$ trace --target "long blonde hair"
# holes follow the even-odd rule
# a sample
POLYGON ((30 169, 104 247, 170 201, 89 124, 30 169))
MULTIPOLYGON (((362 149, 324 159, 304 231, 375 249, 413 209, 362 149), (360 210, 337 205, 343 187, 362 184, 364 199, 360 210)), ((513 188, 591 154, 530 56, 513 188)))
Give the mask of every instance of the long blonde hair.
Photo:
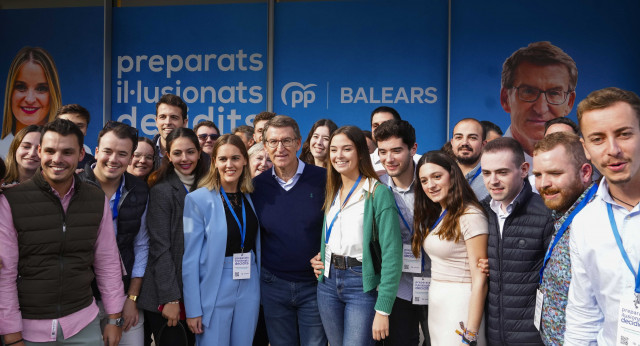
MULTIPOLYGON (((353 142, 358 156, 358 171, 364 176, 362 177, 380 181, 375 171, 371 162, 366 141, 364 134, 360 128, 353 126, 342 126, 332 133, 329 142, 329 146, 335 136, 341 134, 345 135, 349 140, 353 142)), ((323 208, 327 214, 336 196, 342 185, 341 175, 335 169, 331 163, 327 169, 327 178, 325 200, 323 208)), ((374 188, 372 185, 372 192, 374 188)))
POLYGON ((206 176, 202 179, 198 185, 198 187, 205 187, 210 191, 214 189, 219 191, 221 186, 220 181, 221 180, 219 172, 215 166, 218 151, 222 146, 227 144, 232 145, 239 149, 246 161, 246 163, 241 174, 239 182, 239 190, 244 193, 249 193, 253 192, 253 186, 250 172, 249 171, 249 157, 244 143, 241 138, 236 135, 230 134, 225 134, 218 138, 213 149, 211 157, 211 166, 206 176))
POLYGON ((7 135, 13 131, 14 123, 14 117, 11 106, 11 100, 16 78, 23 65, 28 62, 32 62, 41 66, 45 74, 49 89, 49 113, 46 122, 54 121, 58 108, 62 107, 59 79, 57 69, 54 61, 50 54, 42 48, 38 47, 30 47, 26 46, 21 49, 13 60, 9 70, 5 91, 5 97, 3 121, 2 132, 0 138, 4 139, 7 135))

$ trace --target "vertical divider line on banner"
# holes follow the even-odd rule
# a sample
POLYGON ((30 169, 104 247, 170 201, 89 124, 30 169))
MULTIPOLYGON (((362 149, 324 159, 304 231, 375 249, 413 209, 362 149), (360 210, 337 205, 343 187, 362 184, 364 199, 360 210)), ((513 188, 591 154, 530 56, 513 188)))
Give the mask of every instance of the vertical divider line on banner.
POLYGON ((450 121, 451 123, 450 114, 450 104, 451 82, 451 32, 452 14, 452 0, 448 0, 448 28, 447 51, 447 87, 446 110, 446 140, 449 141, 450 139, 450 121))
POLYGON ((102 118, 103 126, 111 119, 111 70, 112 36, 113 22, 112 23, 113 12, 113 0, 104 0, 104 9, 103 48, 103 114, 102 118))
POLYGON ((267 93, 266 97, 267 111, 273 112, 274 78, 273 72, 274 46, 274 38, 275 18, 274 14, 275 4, 275 0, 268 0, 268 20, 267 63, 267 83, 266 85, 267 93))

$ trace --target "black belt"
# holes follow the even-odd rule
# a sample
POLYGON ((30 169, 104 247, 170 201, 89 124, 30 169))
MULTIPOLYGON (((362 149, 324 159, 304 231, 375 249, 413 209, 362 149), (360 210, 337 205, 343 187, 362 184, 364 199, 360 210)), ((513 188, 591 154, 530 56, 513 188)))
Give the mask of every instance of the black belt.
POLYGON ((337 270, 338 269, 344 270, 350 267, 353 267, 362 266, 362 262, 358 261, 356 258, 334 254, 332 254, 331 258, 331 262, 337 270))

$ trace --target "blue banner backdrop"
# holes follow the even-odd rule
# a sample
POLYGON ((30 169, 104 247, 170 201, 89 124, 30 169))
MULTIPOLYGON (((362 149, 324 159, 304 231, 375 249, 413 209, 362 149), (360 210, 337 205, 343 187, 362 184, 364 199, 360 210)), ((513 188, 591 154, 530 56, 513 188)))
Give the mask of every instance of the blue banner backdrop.
MULTIPOLYGON (((75 8, 29 9, 21 10, 0 10, 0 40, 2 47, 0 54, 0 82, 5 86, 10 66, 17 53, 25 46, 40 47, 48 52, 56 65, 60 83, 61 105, 76 103, 88 109, 91 115, 91 119, 84 144, 94 152, 97 136, 103 121, 103 106, 102 102, 103 88, 103 7, 77 7, 75 8)), ((10 143, 6 139, 14 137, 11 135, 0 140, 0 156, 5 157, 10 143)), ((2 94, 2 110, 5 106, 5 90, 2 94)))
POLYGON ((516 50, 532 42, 548 41, 561 48, 575 60, 578 70, 578 79, 575 103, 569 117, 576 121, 576 110, 578 103, 594 90, 614 86, 640 93, 640 23, 637 19, 640 8, 640 2, 624 0, 609 2, 573 0, 559 1, 545 0, 534 2, 488 0, 480 2, 474 1, 453 1, 452 8, 451 109, 451 131, 458 120, 468 117, 492 121, 506 131, 510 124, 509 114, 504 111, 500 104, 500 83, 502 64, 516 50))
POLYGON ((299 123, 304 138, 314 122, 322 118, 330 118, 340 126, 353 125, 370 130, 370 112, 381 105, 396 107, 403 118, 411 122, 416 129, 419 153, 440 147, 445 140, 446 118, 447 26, 447 1, 404 1, 354 1, 288 2, 276 3, 274 66, 274 112, 294 117, 299 123))
POLYGON ((152 136, 157 132, 155 125, 155 105, 161 95, 167 93, 178 94, 188 105, 189 127, 203 120, 213 120, 222 132, 227 133, 233 128, 245 124, 251 124, 254 116, 266 108, 267 20, 267 4, 233 4, 227 5, 178 6, 172 7, 139 7, 113 8, 112 82, 112 119, 132 124, 138 128, 141 135, 152 136))

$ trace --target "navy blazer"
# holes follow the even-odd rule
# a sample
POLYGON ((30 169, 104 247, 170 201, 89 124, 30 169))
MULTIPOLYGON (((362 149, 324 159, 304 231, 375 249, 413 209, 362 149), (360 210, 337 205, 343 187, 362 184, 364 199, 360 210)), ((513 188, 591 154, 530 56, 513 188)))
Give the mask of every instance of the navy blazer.
MULTIPOLYGON (((205 186, 190 193, 186 196, 183 220, 184 230, 184 255, 182 265, 182 273, 185 309, 187 318, 202 316, 202 323, 207 327, 212 316, 218 293, 224 264, 227 240, 227 226, 225 210, 218 190, 208 190, 205 186)), ((258 272, 260 268, 260 230, 259 227, 256 239, 256 251, 255 255, 258 272)), ((248 201, 255 214, 255 209, 249 194, 244 194, 248 201)), ((256 294, 260 294, 259 290, 256 294)))

